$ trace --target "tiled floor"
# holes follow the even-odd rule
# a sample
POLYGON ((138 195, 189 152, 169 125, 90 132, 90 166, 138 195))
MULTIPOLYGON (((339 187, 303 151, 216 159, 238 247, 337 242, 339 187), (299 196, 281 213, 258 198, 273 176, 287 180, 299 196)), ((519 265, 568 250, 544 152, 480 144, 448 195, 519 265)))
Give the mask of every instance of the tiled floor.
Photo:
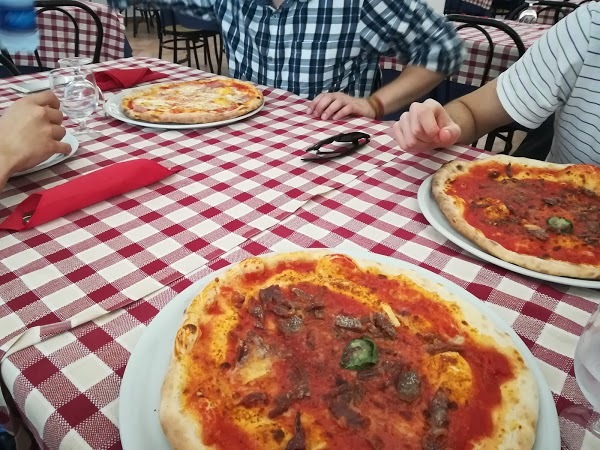
MULTIPOLYGON (((148 31, 146 24, 143 20, 139 22, 137 33, 135 37, 133 35, 133 23, 130 17, 126 30, 128 39, 132 47, 134 56, 139 56, 158 57, 158 50, 159 46, 156 25, 148 31)), ((514 141, 513 148, 516 149, 521 141, 525 137, 525 133, 517 132, 514 141)), ((198 68, 205 71, 210 72, 210 68, 205 64, 202 55, 202 51, 199 52, 200 60, 198 68)), ((162 59, 173 61, 173 54, 172 50, 163 50, 162 59)), ((496 140, 493 151, 498 152, 502 151, 504 144, 501 140, 496 140)), ((212 61, 217 61, 211 39, 211 45, 210 45, 212 61)), ((226 61, 223 61, 222 68, 222 74, 227 75, 227 66, 226 61)), ((484 136, 478 142, 478 147, 483 148, 486 136, 484 136)), ((194 60, 192 66, 196 65, 194 60)))

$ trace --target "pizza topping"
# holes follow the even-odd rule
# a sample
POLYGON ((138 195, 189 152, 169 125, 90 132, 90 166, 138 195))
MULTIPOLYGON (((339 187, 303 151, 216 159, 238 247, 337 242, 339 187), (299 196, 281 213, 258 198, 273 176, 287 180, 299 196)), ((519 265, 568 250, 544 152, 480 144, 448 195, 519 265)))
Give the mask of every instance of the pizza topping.
POLYGON ((356 331, 364 331, 365 327, 359 318, 352 317, 341 315, 335 317, 334 324, 339 327, 344 329, 356 331))
POLYGON ((444 439, 447 435, 449 422, 448 410, 456 406, 449 401, 448 393, 445 389, 441 388, 435 392, 434 396, 430 402, 426 412, 428 429, 424 439, 423 446, 423 450, 441 450, 445 448, 444 439))
POLYGON ((396 385, 396 390, 401 400, 410 403, 419 398, 421 385, 420 379, 416 371, 412 370, 407 370, 400 373, 397 380, 396 385))
POLYGON ((509 178, 512 178, 513 176, 512 168, 511 163, 508 163, 506 166, 506 173, 509 178))
POLYGON ((428 354, 433 355, 441 353, 450 352, 458 352, 462 350, 462 345, 461 345, 464 341, 463 337, 458 336, 453 339, 448 341, 435 334, 425 334, 421 336, 427 343, 426 350, 428 354))
POLYGON ((337 386, 326 396, 329 400, 329 410, 336 419, 342 421, 343 426, 357 428, 368 427, 370 421, 355 410, 349 405, 353 404, 356 405, 360 404, 364 395, 364 391, 358 384, 352 384, 341 378, 336 379, 337 386))
POLYGON ((291 406, 293 402, 310 396, 310 390, 308 376, 305 370, 295 365, 289 377, 293 387, 288 391, 280 394, 274 398, 275 407, 268 413, 268 418, 274 418, 286 412, 291 406))
POLYGON ((249 408, 260 405, 267 405, 269 401, 267 393, 261 392, 253 392, 248 394, 241 399, 239 403, 242 406, 249 408))
POLYGON ((378 361, 378 352, 375 344, 369 337, 365 336, 353 340, 349 342, 343 352, 340 363, 340 366, 346 369, 353 370, 361 370, 375 365, 378 361))
POLYGON ((556 216, 553 216, 549 218, 548 217, 547 222, 548 226, 552 228, 552 229, 561 233, 570 234, 573 230, 573 222, 565 218, 556 216))
POLYGON ((548 239, 548 234, 543 229, 536 225, 530 224, 525 224, 524 226, 529 234, 533 235, 535 237, 540 240, 545 241, 548 239))
POLYGON ((286 334, 296 333, 300 331, 301 327, 302 327, 303 321, 302 317, 298 315, 294 315, 288 319, 283 320, 279 320, 277 323, 279 330, 286 334))
POLYGON ((559 204, 560 200, 560 199, 556 197, 552 197, 550 198, 544 198, 543 201, 546 204, 552 206, 559 204))
POLYGON ((272 435, 274 440, 278 443, 280 443, 283 439, 285 437, 285 433, 280 429, 278 428, 270 431, 272 435))
POLYGON ((305 432, 302 426, 301 421, 301 415, 299 411, 296 413, 295 424, 295 434, 288 443, 285 448, 285 450, 306 450, 306 439, 305 432))
POLYGON ((398 336, 394 326, 388 317, 388 316, 379 312, 373 313, 373 319, 374 325, 378 328, 389 338, 394 339, 398 336))

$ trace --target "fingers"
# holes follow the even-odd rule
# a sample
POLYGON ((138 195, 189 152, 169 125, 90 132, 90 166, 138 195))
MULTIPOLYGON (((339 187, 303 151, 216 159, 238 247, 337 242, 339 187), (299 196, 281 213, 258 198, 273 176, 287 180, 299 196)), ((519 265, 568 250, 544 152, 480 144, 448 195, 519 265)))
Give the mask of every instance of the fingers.
POLYGON ((460 139, 461 131, 460 127, 457 124, 453 123, 452 124, 441 129, 438 136, 439 142, 441 146, 447 146, 455 144, 460 139))
POLYGON ((318 117, 323 118, 323 113, 336 99, 335 95, 330 93, 326 93, 324 94, 320 94, 314 99, 309 107, 310 113, 314 117, 318 117))
POLYGON ((321 119, 326 120, 333 117, 336 113, 341 111, 345 106, 349 106, 343 101, 339 98, 335 98, 330 104, 321 114, 320 117, 321 119))
POLYGON ((59 125, 51 125, 50 134, 51 138, 56 141, 60 141, 63 139, 66 134, 66 129, 63 127, 59 125))
POLYGON ((49 90, 41 92, 32 94, 24 98, 27 100, 41 106, 48 106, 55 109, 59 109, 60 103, 58 99, 55 94, 49 90))
POLYGON ((70 153, 72 149, 70 145, 68 143, 64 142, 56 142, 55 152, 53 153, 59 153, 66 154, 70 153))
POLYGON ((45 112, 46 116, 50 122, 51 124, 60 125, 62 122, 64 117, 62 111, 48 107, 45 107, 46 111, 45 112))
POLYGON ((333 120, 337 120, 342 119, 355 113, 353 106, 354 105, 348 104, 335 113, 332 117, 333 120))

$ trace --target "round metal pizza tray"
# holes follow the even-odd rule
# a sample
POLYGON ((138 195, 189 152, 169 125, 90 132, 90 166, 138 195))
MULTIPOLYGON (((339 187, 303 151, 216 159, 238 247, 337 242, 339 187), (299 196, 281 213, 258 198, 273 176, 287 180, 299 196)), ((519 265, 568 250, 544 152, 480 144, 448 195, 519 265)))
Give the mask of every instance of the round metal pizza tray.
POLYGON ((129 89, 114 95, 105 101, 104 108, 107 114, 118 120, 132 125, 136 125, 148 128, 179 130, 206 128, 217 127, 237 122, 243 120, 256 114, 264 108, 265 101, 256 109, 244 115, 234 118, 221 121, 202 124, 186 124, 164 123, 155 123, 132 119, 126 116, 123 112, 121 106, 121 101, 123 97, 133 90, 129 89))
POLYGON ((448 221, 443 213, 439 208, 431 192, 432 176, 430 176, 420 186, 417 197, 419 206, 423 214, 427 220, 435 229, 452 242, 473 255, 483 260, 514 272, 541 280, 551 282, 577 287, 596 289, 600 289, 600 281, 565 277, 547 274, 531 270, 509 262, 505 261, 490 254, 485 251, 454 229, 448 221))
MULTIPOLYGON (((119 424, 121 443, 124 450, 168 450, 172 448, 163 434, 159 419, 160 394, 163 381, 169 366, 174 344, 175 335, 181 323, 184 311, 198 293, 218 274, 228 269, 226 267, 203 278, 189 287, 170 301, 151 322, 141 337, 130 357, 122 380, 119 398, 119 424)), ((560 450, 559 424, 556 409, 551 392, 534 356, 512 328, 484 303, 457 285, 436 274, 408 263, 384 256, 364 251, 352 251, 332 249, 331 252, 343 253, 358 259, 374 261, 390 266, 413 271, 417 274, 441 285, 448 291, 478 309, 493 322, 497 329, 508 333, 533 374, 539 389, 539 415, 535 442, 533 450, 560 450)))

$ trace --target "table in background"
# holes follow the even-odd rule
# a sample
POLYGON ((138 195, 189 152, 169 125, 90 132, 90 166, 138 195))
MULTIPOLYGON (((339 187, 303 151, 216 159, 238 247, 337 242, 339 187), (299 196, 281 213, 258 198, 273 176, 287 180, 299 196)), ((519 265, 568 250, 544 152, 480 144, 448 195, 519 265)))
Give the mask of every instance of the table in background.
MULTIPOLYGON (((463 39, 466 53, 465 59, 458 72, 449 79, 461 84, 479 87, 481 83, 488 52, 489 52, 489 45, 482 33, 472 28, 463 28, 457 34, 463 39)), ((483 26, 490 34, 495 44, 494 53, 489 78, 494 79, 516 61, 520 55, 511 38, 503 32, 494 28, 483 26)), ((527 49, 545 33, 550 27, 549 25, 531 24, 525 24, 514 21, 502 20, 517 32, 527 49)), ((403 64, 395 57, 382 57, 379 64, 383 69, 402 70, 403 64)))
MULTIPOLYGON (((62 13, 54 11, 46 11, 38 17, 38 27, 40 34, 40 46, 39 51, 43 66, 50 68, 57 67, 57 60, 63 57, 73 56, 75 34, 72 24, 62 13)), ((103 27, 104 35, 101 53, 101 61, 105 61, 123 58, 125 54, 125 47, 126 39, 122 16, 117 10, 113 10, 103 4, 82 0, 97 13, 103 27)), ((73 15, 79 26, 80 48, 80 56, 93 56, 96 42, 96 25, 90 16, 82 9, 68 6, 61 7, 73 15)), ((38 66, 34 54, 17 53, 11 56, 17 66, 38 66)))
MULTIPOLYGON (((306 114, 307 101, 284 91, 265 87, 266 107, 252 118, 223 127, 182 131, 139 128, 108 118, 97 118, 89 125, 105 135, 96 142, 83 143, 76 157, 61 165, 11 181, 0 199, 0 219, 29 193, 115 162, 138 156, 183 166, 184 170, 156 184, 111 199, 32 230, 10 234, 0 231, 0 279, 4 287, 0 304, 0 357, 5 351, 0 368, 12 413, 20 415, 41 447, 53 449, 68 448, 120 449, 118 408, 120 383, 129 357, 146 326, 173 297, 199 278, 242 258, 267 252, 316 247, 362 249, 404 260, 442 275, 484 301, 516 330, 538 360, 559 410, 573 403, 586 404, 573 375, 573 355, 578 336, 600 298, 596 291, 540 282, 478 260, 449 242, 429 225, 419 210, 415 195, 422 181, 446 162, 455 158, 475 159, 481 152, 465 147, 413 154, 400 152, 387 132, 390 125, 361 117, 336 122, 316 120, 306 114), (346 130, 370 132, 371 144, 348 157, 319 164, 300 162, 303 149, 325 136, 346 130), (13 326, 13 334, 6 336, 6 326, 13 326)), ((134 58, 100 64, 102 68, 146 65, 169 74, 171 81, 207 75, 201 72, 155 59, 134 58)), ((0 94, 14 99, 16 95, 8 89, 11 80, 0 80, 0 94)), ((7 410, 0 407, 0 422, 9 425, 7 410)))

